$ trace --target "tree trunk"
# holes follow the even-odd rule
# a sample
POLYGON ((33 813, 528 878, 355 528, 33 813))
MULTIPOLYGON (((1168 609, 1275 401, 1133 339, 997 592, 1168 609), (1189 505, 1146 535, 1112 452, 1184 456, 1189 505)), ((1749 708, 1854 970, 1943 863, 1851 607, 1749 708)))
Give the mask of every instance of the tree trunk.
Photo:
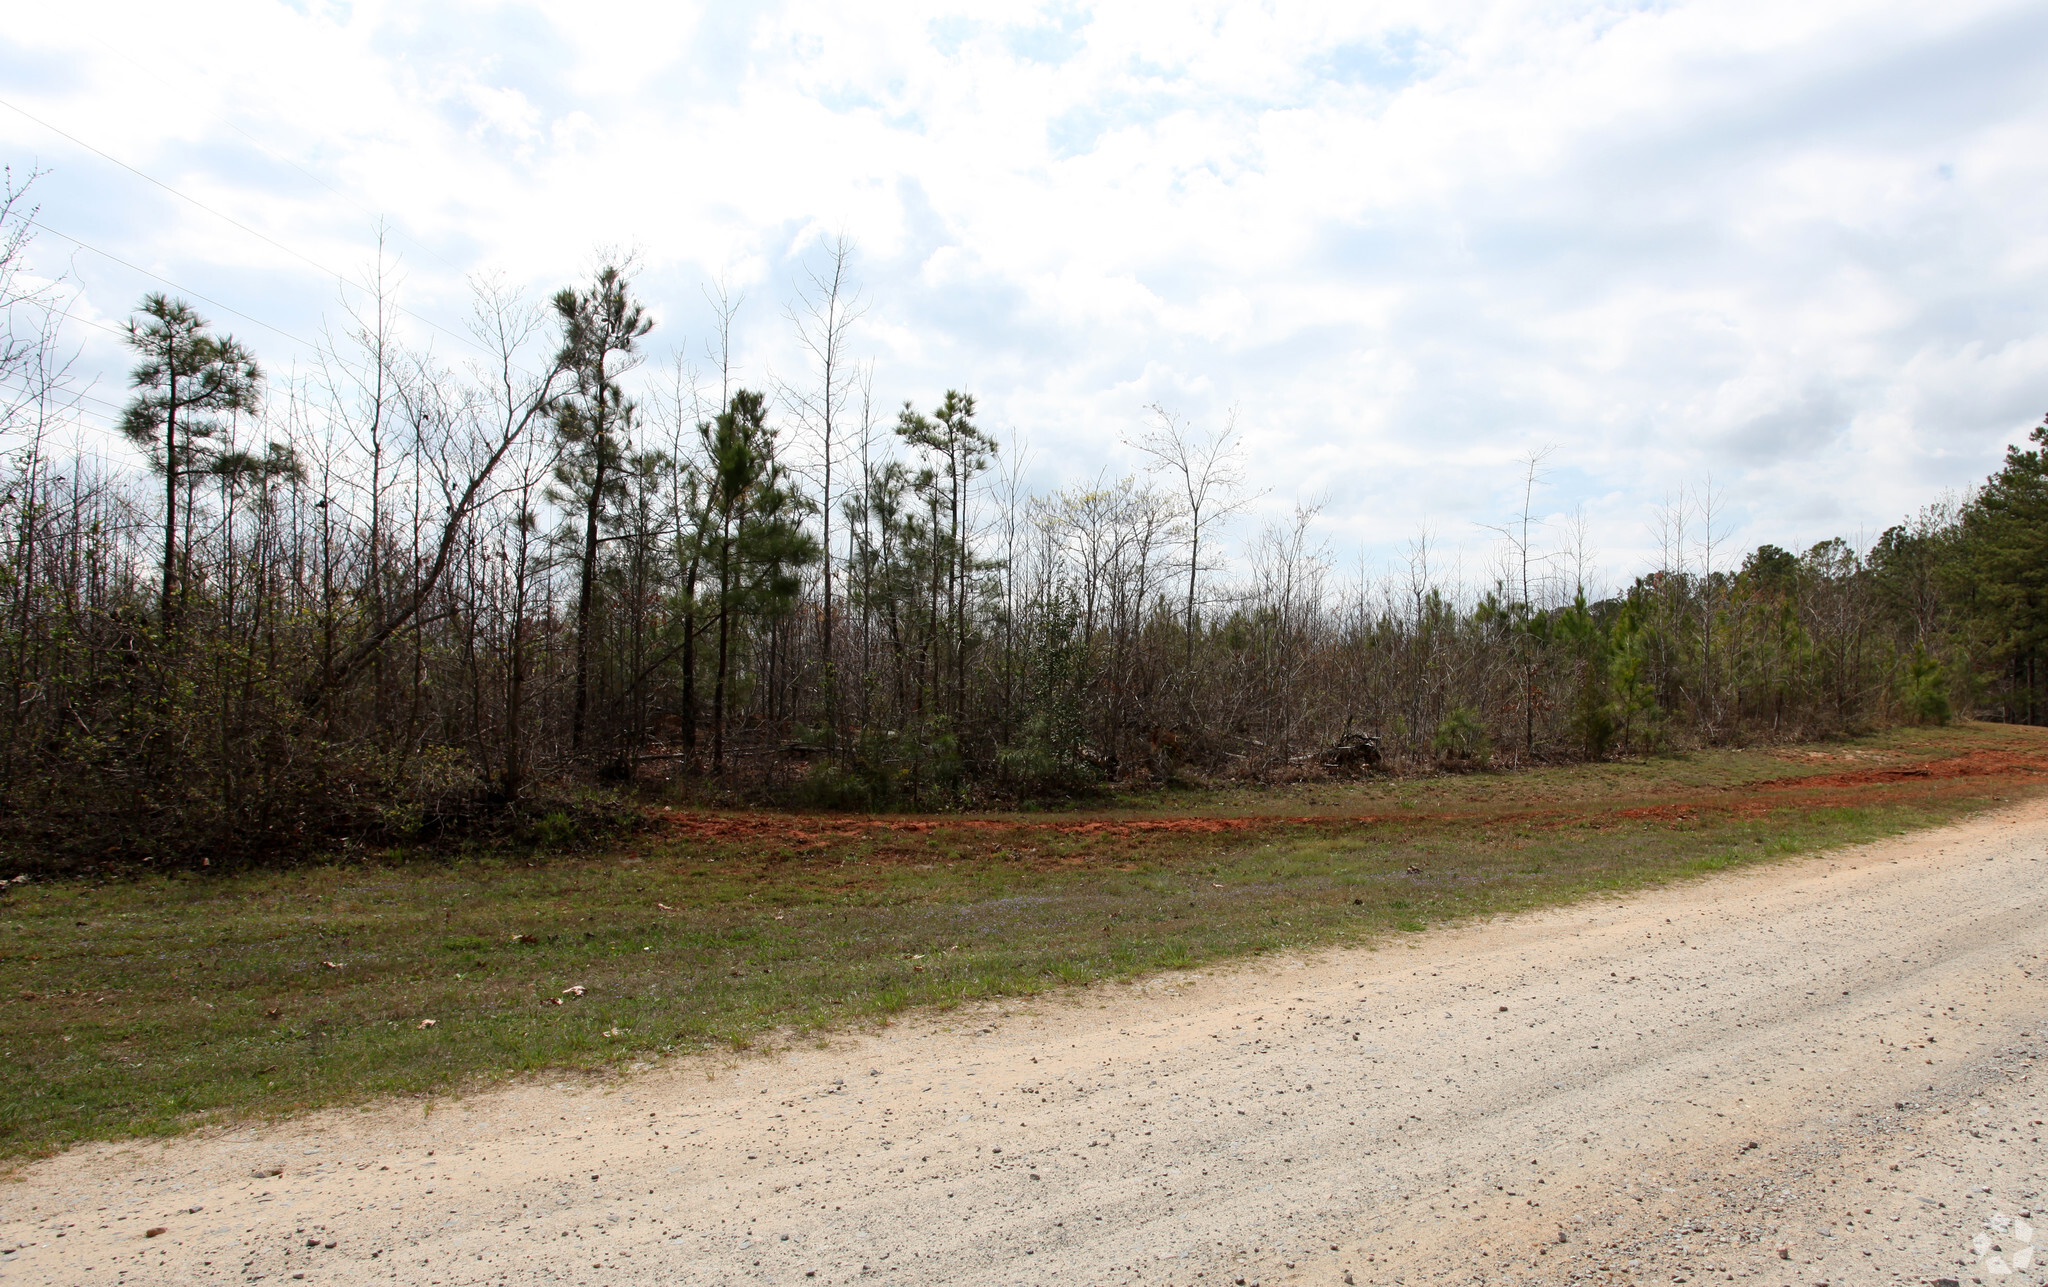
POLYGON ((684 601, 686 605, 683 616, 682 687, 684 746, 693 753, 697 746, 699 716, 696 690, 696 623, 697 607, 695 599, 699 570, 698 560, 694 556, 688 566, 684 587, 684 601))
POLYGON ((523 790, 522 711, 527 674, 524 625, 525 621, 528 552, 526 541, 521 538, 513 588, 512 634, 510 642, 506 704, 506 739, 502 790, 507 803, 517 803, 523 790))
POLYGON ((161 624, 167 643, 175 628, 175 609, 177 558, 177 488, 178 474, 176 450, 178 395, 175 368, 175 346, 166 364, 168 379, 164 434, 166 505, 160 615, 161 624))
POLYGON ((719 582, 718 645, 713 701, 713 773, 722 772, 725 719, 724 707, 729 653, 729 617, 731 574, 731 550, 734 534, 730 518, 722 521, 719 582))
POLYGON ((836 758, 838 751, 838 708, 833 650, 833 623, 831 524, 832 462, 831 380, 828 374, 827 384, 822 505, 822 578, 823 612, 821 632, 821 678, 823 685, 827 752, 836 758))
POLYGON ((576 754, 582 750, 588 708, 589 682, 590 627, 593 605, 600 516, 607 460, 607 443, 604 421, 605 373, 602 354, 598 362, 595 400, 597 409, 593 422, 593 447, 595 466, 585 518, 584 549, 578 600, 574 690, 571 730, 571 751, 576 754))

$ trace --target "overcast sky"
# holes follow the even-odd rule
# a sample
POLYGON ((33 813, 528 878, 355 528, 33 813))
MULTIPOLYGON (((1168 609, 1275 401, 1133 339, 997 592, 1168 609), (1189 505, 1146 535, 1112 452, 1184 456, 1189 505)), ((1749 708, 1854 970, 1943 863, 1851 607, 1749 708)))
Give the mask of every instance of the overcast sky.
POLYGON ((1668 496, 1713 479, 1737 544, 1861 538, 1989 472, 2048 404, 2048 4, 1872 3, 1036 5, 275 3, 93 4, 15 4, 0 36, 0 143, 16 171, 43 166, 38 263, 80 282, 82 369, 98 376, 89 415, 120 402, 124 356, 110 331, 159 274, 287 372, 337 308, 337 273, 361 274, 384 219, 416 313, 456 326, 470 273, 493 270, 541 294, 587 273, 600 246, 633 247, 659 325, 653 352, 703 354, 708 279, 743 290, 742 378, 758 383, 797 369, 784 312, 796 272, 834 232, 851 236, 870 310, 856 340, 886 404, 971 390, 990 429, 1029 441, 1040 481, 1078 483, 1138 464, 1123 445, 1155 402, 1208 426, 1236 408, 1269 509, 1320 500, 1332 550, 1378 568, 1425 524, 1477 569, 1494 523, 1517 508, 1517 456, 1554 444, 1540 509, 1554 519, 1581 505, 1610 578, 1653 558, 1652 517, 1668 496))

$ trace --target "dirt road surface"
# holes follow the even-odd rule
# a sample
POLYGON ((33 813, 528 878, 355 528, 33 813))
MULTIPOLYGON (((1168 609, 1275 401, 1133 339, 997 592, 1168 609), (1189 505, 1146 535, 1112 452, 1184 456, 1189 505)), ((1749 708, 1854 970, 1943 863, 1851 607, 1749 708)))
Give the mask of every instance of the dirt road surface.
POLYGON ((532 1083, 427 1105, 414 1101, 154 1144, 85 1147, 17 1170, 0 1195, 0 1283, 814 1284, 1703 1283, 2032 1283, 2048 1277, 2048 1154, 2036 1050, 2048 1045, 2048 803, 2033 802, 1944 830, 1636 895, 1298 960, 1279 960, 902 1021, 876 1033, 739 1061, 688 1059, 610 1080, 532 1083))

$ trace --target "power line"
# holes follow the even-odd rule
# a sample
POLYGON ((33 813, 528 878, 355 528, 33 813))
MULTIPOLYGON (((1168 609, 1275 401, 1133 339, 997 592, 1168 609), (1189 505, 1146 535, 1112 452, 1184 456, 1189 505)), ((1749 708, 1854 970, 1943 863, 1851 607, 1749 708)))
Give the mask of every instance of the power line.
POLYGON ((329 275, 339 277, 333 270, 301 253, 128 164, 60 128, 1 98, 0 104, 82 148, 210 214, 329 275))
MULTIPOLYGON (((50 396, 53 411, 60 416, 70 415, 86 426, 109 434, 125 436, 119 420, 128 409, 87 392, 67 390, 50 396), (89 402, 105 410, 97 411, 79 406, 83 402, 89 402)), ((22 398, 21 406, 40 397, 36 391, 0 383, 0 394, 12 394, 22 398)))
POLYGON ((316 346, 291 332, 219 301, 84 241, 74 235, 62 231, 34 219, 24 219, 32 226, 65 239, 89 251, 160 282, 183 294, 193 297, 309 348, 316 346))
MULTIPOLYGON (((85 391, 49 391, 51 403, 61 406, 81 401, 94 403, 111 413, 120 414, 125 412, 125 408, 85 391)), ((43 396, 38 390, 0 384, 0 391, 13 392, 26 399, 34 399, 43 396)))
MULTIPOLYGON (((0 105, 56 134, 77 146, 214 216, 243 232, 307 264, 346 287, 353 285, 344 275, 297 250, 245 224, 178 189, 134 167, 51 123, 4 99, 0 99, 0 105)), ((481 352, 489 351, 474 340, 401 306, 393 305, 394 310, 481 352)))
MULTIPOLYGON (((290 167, 363 213, 381 221, 385 218, 384 212, 372 210, 351 194, 333 185, 297 161, 275 150, 218 113, 212 113, 212 120, 240 136, 253 147, 275 160, 290 167)), ((131 55, 103 38, 95 36, 97 43, 147 76, 156 74, 131 55)), ((408 240, 451 270, 460 273, 462 269, 419 238, 408 236, 408 240)))
POLYGON ((78 317, 66 312, 60 315, 65 322, 76 322, 102 330, 124 340, 128 337, 126 331, 119 327, 85 317, 78 317))
POLYGON ((46 303, 43 307, 46 314, 56 314, 63 322, 75 322, 100 329, 121 338, 126 339, 127 333, 124 329, 86 317, 76 316, 68 311, 68 303, 63 310, 46 303))

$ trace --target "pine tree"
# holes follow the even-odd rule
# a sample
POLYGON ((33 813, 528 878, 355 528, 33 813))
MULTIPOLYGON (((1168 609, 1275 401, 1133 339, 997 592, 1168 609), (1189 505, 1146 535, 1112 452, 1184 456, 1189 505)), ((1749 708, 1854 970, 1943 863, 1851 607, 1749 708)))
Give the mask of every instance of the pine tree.
POLYGON ((2035 695, 2038 667, 2048 649, 2048 422, 2031 431, 2032 449, 2009 446, 2002 469, 1991 477, 1964 517, 1964 559, 2005 659, 2015 693, 2011 715, 2032 723, 2040 718, 2035 695))
POLYGON ((819 545, 803 528, 810 506, 776 458, 775 434, 766 423, 766 402, 760 394, 745 389, 734 391, 727 410, 700 429, 708 477, 705 553, 717 582, 717 652, 713 699, 713 770, 723 770, 726 700, 735 625, 745 617, 774 620, 787 613, 801 590, 800 570, 819 558, 819 545))
POLYGON ((944 588, 951 617, 950 643, 954 673, 952 712, 956 725, 964 720, 968 642, 965 600, 973 564, 965 521, 967 517, 967 493, 974 477, 990 467, 996 448, 995 440, 973 423, 976 407, 974 396, 949 389, 931 417, 922 416, 907 402, 899 416, 897 433, 904 441, 924 451, 932 460, 940 487, 933 498, 946 509, 948 522, 945 544, 944 588))
POLYGON ((576 615, 575 667, 571 729, 571 751, 582 751, 589 704, 592 636, 602 524, 607 506, 622 496, 621 464, 629 444, 635 409, 617 381, 634 364, 639 342, 655 324, 631 294, 629 277, 620 265, 607 265, 599 270, 588 292, 565 287, 552 301, 564 333, 558 361, 574 376, 575 390, 556 404, 555 422, 564 455, 557 475, 565 502, 575 505, 581 524, 579 587, 576 615))
POLYGON ((153 452, 153 463, 164 478, 165 502, 159 622, 167 638, 174 633, 182 579, 178 545, 179 489, 184 482, 211 469, 218 452, 211 444, 220 431, 219 415, 254 411, 259 403, 263 376, 251 353, 231 337, 215 337, 208 333, 208 323, 185 302, 152 292, 141 303, 142 320, 130 320, 126 342, 143 357, 129 377, 137 394, 125 410, 120 427, 128 438, 153 452))

